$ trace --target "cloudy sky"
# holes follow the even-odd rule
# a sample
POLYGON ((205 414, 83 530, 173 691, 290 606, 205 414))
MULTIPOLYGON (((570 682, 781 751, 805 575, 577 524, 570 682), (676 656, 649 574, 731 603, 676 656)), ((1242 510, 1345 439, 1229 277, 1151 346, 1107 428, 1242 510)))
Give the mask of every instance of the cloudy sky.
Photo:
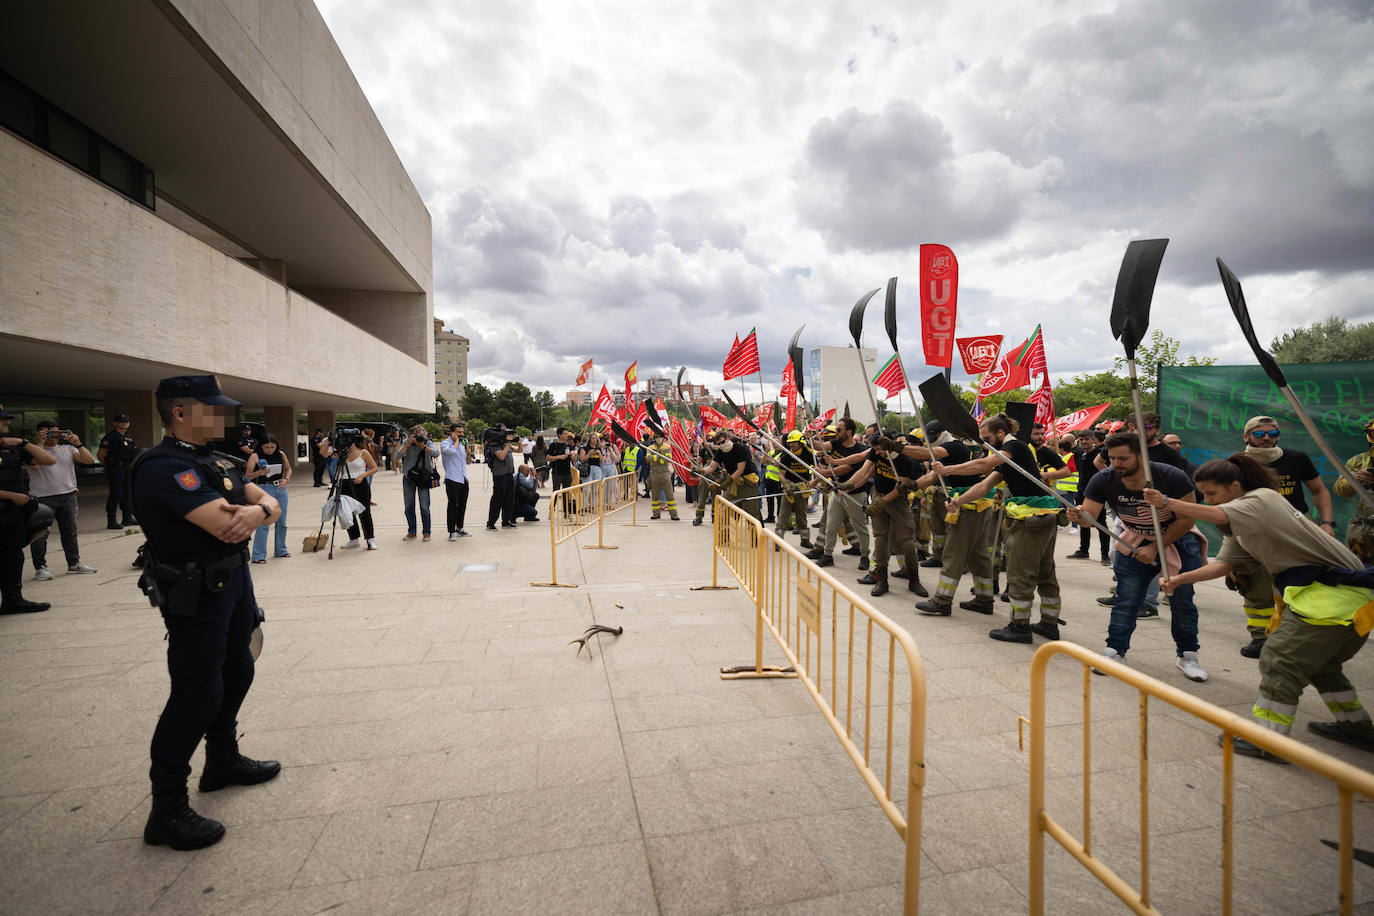
MULTIPOLYGON (((757 327, 766 380, 776 385, 791 333, 805 321, 804 346, 845 345, 847 312, 862 293, 898 275, 901 347, 913 375, 921 376, 916 256, 920 242, 948 243, 960 261, 958 334, 1003 333, 1017 343, 1041 322, 1054 375, 1109 368, 1117 347, 1107 328, 1111 297, 1124 245, 1133 238, 1169 236, 1151 324, 1184 342, 1184 351, 1249 362, 1216 274, 1218 254, 1241 277, 1262 339, 1329 315, 1374 320, 1374 5, 1364 1, 1176 0, 972 3, 811 0, 804 3, 502 2, 459 0, 316 0, 433 216, 436 314, 472 340, 471 379, 494 385, 515 379, 562 394, 587 356, 614 378, 638 358, 641 378, 687 364, 693 381, 715 384, 732 335, 757 327)), ((888 357, 879 296, 864 342, 888 357)))

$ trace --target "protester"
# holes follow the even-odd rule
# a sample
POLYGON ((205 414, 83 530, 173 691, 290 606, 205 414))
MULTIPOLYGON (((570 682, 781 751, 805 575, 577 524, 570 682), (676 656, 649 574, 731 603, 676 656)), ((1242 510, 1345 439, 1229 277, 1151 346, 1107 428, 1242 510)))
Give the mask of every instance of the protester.
POLYGON ((780 472, 780 494, 775 531, 779 536, 785 538, 789 531, 799 535, 801 548, 808 550, 815 549, 810 539, 807 517, 808 492, 813 475, 810 467, 816 460, 813 452, 808 447, 803 433, 794 429, 786 435, 786 450, 779 453, 776 459, 780 472))
POLYGON ((461 423, 452 423, 449 428, 449 435, 439 443, 445 478, 445 487, 447 502, 447 528, 449 541, 455 541, 460 537, 471 536, 464 528, 466 507, 469 494, 469 483, 467 473, 467 452, 462 438, 464 430, 461 423))
POLYGON ((349 539, 343 548, 357 548, 360 544, 360 530, 368 550, 377 550, 371 510, 371 493, 370 478, 378 472, 379 467, 370 453, 366 450, 362 436, 356 436, 350 442, 344 457, 345 464, 339 492, 361 502, 362 509, 354 516, 353 524, 347 529, 349 539))
POLYGON ((440 458, 440 450, 438 445, 430 441, 424 427, 418 424, 412 427, 406 439, 400 443, 393 454, 402 476, 403 501, 407 530, 404 540, 415 540, 417 526, 415 504, 418 498, 423 539, 428 542, 431 537, 430 490, 429 482, 434 462, 440 458))
MULTIPOLYGON (((1118 545, 1114 566, 1117 584, 1104 655, 1123 664, 1147 589, 1160 572, 1159 553, 1154 534, 1151 511, 1144 498, 1145 467, 1137 434, 1120 432, 1106 439, 1111 471, 1095 475, 1086 492, 1084 504, 1069 511, 1070 518, 1084 525, 1087 518, 1099 518, 1104 506, 1110 505, 1123 526, 1122 536, 1130 546, 1130 551, 1118 545)), ((1171 603, 1171 633, 1177 649, 1177 666, 1187 679, 1202 682, 1208 678, 1198 661, 1198 615, 1191 584, 1174 590, 1171 603)), ((1167 508, 1157 513, 1166 549, 1164 558, 1169 575, 1202 567, 1206 544, 1189 517, 1167 508)), ((1195 502, 1194 487, 1183 472, 1172 466, 1150 461, 1150 473, 1156 488, 1170 497, 1172 503, 1195 502)))
POLYGON ((114 417, 112 431, 108 431, 99 444, 96 458, 105 468, 109 488, 105 508, 107 519, 107 529, 115 530, 138 524, 134 515, 127 481, 129 468, 138 452, 134 437, 128 435, 130 420, 128 414, 122 413, 114 417), (120 520, 116 521, 116 509, 121 513, 120 520))
POLYGON ((539 521, 536 507, 540 497, 538 490, 538 481, 533 466, 529 464, 522 464, 514 476, 513 505, 514 515, 527 522, 539 521))
POLYGON ((517 524, 514 515, 514 460, 512 452, 516 444, 508 440, 497 449, 488 449, 485 458, 492 475, 492 492, 489 503, 487 529, 496 531, 496 522, 500 517, 502 528, 516 528, 517 524))
MULTIPOLYGON (((1335 493, 1342 498, 1355 500, 1354 513, 1347 529, 1347 546, 1364 564, 1374 564, 1374 510, 1358 497, 1353 486, 1343 478, 1338 478, 1335 483, 1335 493)), ((1347 468, 1366 490, 1374 490, 1374 415, 1364 423, 1363 432, 1371 448, 1354 456, 1347 461, 1347 468)))
MULTIPOLYGON (((1158 490, 1145 490, 1144 499, 1161 511, 1175 510, 1184 518, 1211 522, 1221 529, 1224 541, 1215 560, 1200 568, 1167 577, 1164 586, 1176 594, 1194 583, 1228 574, 1236 560, 1252 560, 1263 566, 1282 590, 1283 606, 1279 622, 1261 651, 1259 697, 1251 709, 1256 723, 1280 734, 1290 734, 1301 695, 1308 683, 1316 687, 1336 722, 1308 722, 1309 732, 1374 752, 1374 725, 1342 667, 1363 648, 1374 620, 1374 569, 1363 568, 1360 559, 1324 530, 1296 512, 1278 491, 1278 476, 1250 455, 1237 454, 1202 464, 1194 478, 1208 505, 1181 502, 1158 490)), ((1234 741, 1234 752, 1248 756, 1278 759, 1238 736, 1234 741)))
POLYGON ((573 463, 576 459, 576 450, 571 446, 572 434, 566 427, 557 427, 554 441, 549 445, 547 459, 552 489, 554 491, 571 487, 573 463))
POLYGON ((829 501, 822 544, 808 553, 807 557, 817 561, 817 566, 833 566, 832 553, 841 528, 846 525, 859 541, 857 547, 846 549, 843 553, 860 556, 858 567, 861 571, 869 569, 869 528, 865 509, 870 482, 850 486, 851 481, 859 467, 867 457, 868 446, 856 438, 857 425, 851 417, 843 417, 836 421, 836 437, 828 445, 830 467, 818 468, 819 473, 834 480, 842 492, 833 495, 829 501))
POLYGON ((722 429, 716 429, 712 438, 712 463, 706 466, 706 471, 715 475, 719 486, 719 492, 731 503, 738 506, 757 520, 761 520, 757 489, 759 478, 757 467, 745 442, 740 441, 722 429))
POLYGON ((670 463, 671 453, 671 445, 661 433, 656 433, 652 444, 639 460, 648 467, 649 490, 651 499, 652 519, 659 519, 664 508, 669 512, 671 520, 679 520, 673 482, 672 467, 670 463))
POLYGON ((1162 438, 1163 443, 1169 447, 1181 453, 1182 447, 1182 442, 1180 436, 1176 433, 1171 432, 1164 435, 1162 438))
POLYGON ((931 420, 925 428, 926 445, 905 445, 903 454, 919 460, 934 462, 931 470, 917 480, 917 487, 935 487, 942 478, 949 495, 944 520, 946 536, 943 546, 943 562, 935 594, 928 600, 915 603, 916 609, 929 616, 950 616, 958 586, 964 572, 971 572, 974 598, 960 603, 960 608, 989 615, 994 612, 991 546, 998 515, 994 499, 984 496, 977 499, 958 499, 982 481, 984 475, 972 465, 975 455, 969 444, 957 439, 937 421, 931 420))
POLYGON ((876 439, 865 460, 851 479, 851 486, 859 486, 872 479, 874 494, 865 511, 871 520, 873 537, 873 561, 869 574, 857 580, 859 584, 872 585, 871 596, 881 596, 889 590, 888 558, 894 552, 904 556, 909 590, 925 598, 929 594, 919 581, 919 568, 913 536, 914 529, 911 505, 907 497, 920 473, 917 462, 901 453, 906 440, 876 439))
MULTIPOLYGON (((257 484, 268 495, 276 500, 281 510, 273 525, 275 530, 274 545, 274 558, 291 558, 287 542, 287 531, 288 487, 292 474, 293 461, 283 452, 277 438, 269 433, 256 447, 254 452, 246 461, 245 476, 249 481, 257 484)), ((251 557, 253 563, 262 564, 266 562, 266 551, 269 526, 265 524, 258 527, 254 534, 251 557)))
POLYGON ((29 522, 40 505, 28 495, 30 486, 28 468, 55 465, 55 457, 36 445, 9 434, 13 415, 0 407, 0 599, 0 614, 29 613, 46 611, 52 606, 48 603, 28 601, 22 595, 23 549, 30 536, 29 522))
MULTIPOLYGON (((78 490, 75 464, 92 465, 97 461, 71 430, 61 430, 56 422, 42 420, 37 427, 37 445, 54 458, 56 463, 48 465, 37 464, 30 469, 30 497, 53 510, 69 574, 91 574, 98 571, 80 561, 78 538, 78 490)), ((48 530, 30 545, 36 580, 45 581, 53 579, 47 565, 48 530)))

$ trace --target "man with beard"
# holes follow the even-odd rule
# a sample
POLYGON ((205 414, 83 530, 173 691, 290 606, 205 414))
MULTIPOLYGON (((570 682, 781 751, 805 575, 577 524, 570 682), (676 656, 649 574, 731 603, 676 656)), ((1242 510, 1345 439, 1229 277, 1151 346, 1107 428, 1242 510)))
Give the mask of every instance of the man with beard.
MULTIPOLYGON (((1304 488, 1312 495, 1322 530, 1334 536, 1332 499, 1310 457, 1303 452, 1278 446, 1280 432, 1275 419, 1266 415, 1249 418, 1244 428, 1245 453, 1270 470, 1278 479, 1278 491, 1302 516, 1309 514, 1304 488)), ((1241 594, 1250 642, 1239 650, 1247 658, 1259 658, 1267 636, 1267 630, 1275 608, 1273 579, 1260 563, 1242 561, 1235 564, 1227 579, 1228 586, 1241 594)))
POLYGON ((819 472, 833 479, 840 491, 832 495, 827 511, 822 545, 808 553, 807 557, 816 561, 818 566, 824 567, 833 565, 832 553, 841 528, 847 523, 850 532, 858 538, 859 570, 869 570, 869 530, 865 511, 867 483, 854 483, 853 478, 869 452, 869 447, 856 438, 857 425, 852 417, 843 417, 836 421, 836 437, 830 445, 830 468, 817 468, 819 472))
POLYGON ((875 442, 866 459, 851 480, 851 484, 857 486, 873 480, 874 495, 865 510, 872 523, 874 543, 873 563, 869 575, 856 580, 861 584, 873 585, 870 595, 881 596, 889 590, 888 560, 893 546, 905 559, 910 591, 927 598, 928 593, 919 581, 911 503, 907 498, 920 471, 916 461, 901 454, 905 441, 882 438, 875 442))
MULTIPOLYGON (((1070 518, 1082 525, 1101 516, 1104 505, 1110 504, 1123 526, 1122 538, 1132 545, 1132 554, 1118 544, 1114 560, 1117 587, 1108 629, 1106 657, 1123 663, 1150 583, 1160 574, 1160 552, 1155 540, 1150 507, 1144 499, 1145 466, 1141 456, 1139 437, 1132 433, 1117 433, 1106 439, 1110 471, 1095 475, 1086 490, 1084 504, 1069 511, 1070 518)), ((1204 682, 1208 676, 1198 663, 1198 614, 1191 584, 1174 590, 1171 605, 1171 632, 1177 648, 1177 666, 1189 680, 1204 682)), ((1169 576, 1201 567, 1204 561, 1204 544, 1190 519, 1165 508, 1157 512, 1164 542, 1164 558, 1169 576)), ((1150 472, 1156 489, 1174 501, 1195 503, 1194 486, 1184 473, 1173 466, 1150 462, 1150 472)))
POLYGON ((714 460, 706 469, 709 473, 715 474, 720 485, 720 491, 729 502, 739 506, 758 520, 762 520, 758 496, 759 473, 746 444, 737 441, 725 431, 717 429, 712 441, 714 460))

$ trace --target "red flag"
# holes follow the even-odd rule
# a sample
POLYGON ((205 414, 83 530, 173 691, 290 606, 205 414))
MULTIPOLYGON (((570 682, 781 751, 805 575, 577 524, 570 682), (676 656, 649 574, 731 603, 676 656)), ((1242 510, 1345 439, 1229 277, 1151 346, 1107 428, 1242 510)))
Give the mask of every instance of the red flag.
POLYGON ((669 430, 672 456, 676 462, 681 465, 677 470, 678 475, 683 478, 684 485, 695 486, 698 482, 698 478, 694 475, 689 474, 685 469, 691 467, 691 445, 685 422, 680 420, 670 419, 669 424, 669 430))
POLYGON ((1080 429, 1089 429, 1110 406, 1112 402, 1110 401, 1099 405, 1074 411, 1054 421, 1054 432, 1057 437, 1069 432, 1080 429))
POLYGON ((641 428, 644 423, 647 416, 647 410, 642 402, 635 406, 631 422, 626 428, 635 435, 639 437, 641 428))
POLYGON ((798 394, 794 376, 793 364, 789 359, 783 371, 781 394, 786 400, 785 430, 789 431, 795 428, 797 398, 798 394))
POLYGON ((625 373, 626 391, 627 398, 629 397, 633 386, 637 379, 637 360, 627 368, 625 373))
POLYGON ((586 383, 593 366, 593 359, 589 359, 580 367, 580 371, 576 381, 576 385, 580 386, 586 383))
POLYGON ((874 378, 874 383, 884 389, 887 397, 891 397, 896 393, 905 390, 906 383, 901 364, 895 353, 874 378))
POLYGON ((593 425, 599 420, 606 420, 607 422, 616 417, 616 409, 612 398, 604 382, 602 388, 596 399, 591 416, 588 422, 589 426, 593 425))
POLYGON ((721 414, 713 408, 702 404, 699 408, 699 414, 701 423, 704 430, 714 427, 729 427, 728 420, 721 414))
POLYGON ((921 244, 919 251, 919 279, 923 346, 927 365, 951 367, 954 348, 954 331, 957 313, 958 263, 951 249, 941 244, 921 244))
POLYGON ((991 370, 996 363, 1003 337, 999 334, 955 339, 957 344, 966 373, 972 376, 980 375, 991 370))
POLYGON ((1048 383, 1048 373, 1042 335, 1041 326, 1037 326, 1023 351, 1022 360, 1025 364, 1029 376, 1043 375, 1048 383))
POLYGON ((1046 375, 1042 385, 1028 397, 1028 402, 1035 403, 1037 407, 1035 422, 1041 424, 1047 431, 1051 430, 1054 419, 1054 407, 1053 394, 1048 375, 1046 375))
POLYGON ((756 413, 754 423, 760 428, 775 432, 772 416, 772 404, 761 404, 756 413))
POLYGON ((728 428, 739 436, 746 436, 749 430, 749 428, 742 418, 736 417, 729 421, 728 428))
POLYGON ((756 373, 761 371, 755 330, 752 329, 743 341, 737 340, 727 357, 723 366, 724 379, 728 381, 734 378, 756 373))
POLYGON ((1030 385, 1029 373, 1025 362, 1024 355, 1030 343, 1028 339, 1023 344, 1012 350, 1003 354, 996 367, 984 375, 978 391, 978 397, 982 397, 1030 385))
POLYGON ((659 422, 666 430, 669 424, 670 417, 663 402, 662 398, 655 398, 655 409, 659 422))
POLYGON ((836 413, 836 408, 832 408, 814 420, 807 429, 816 430, 820 430, 832 422, 836 413))

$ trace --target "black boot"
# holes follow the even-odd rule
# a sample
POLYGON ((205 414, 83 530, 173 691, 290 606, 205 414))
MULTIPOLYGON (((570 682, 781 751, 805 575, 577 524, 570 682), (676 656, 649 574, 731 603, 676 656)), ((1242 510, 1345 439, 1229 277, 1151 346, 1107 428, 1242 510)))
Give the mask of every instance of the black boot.
POLYGON ((942 566, 942 561, 934 558, 924 560, 920 561, 919 566, 926 568, 938 568, 942 566))
POLYGON ((138 525, 137 519, 131 514, 125 514, 121 522, 121 527, 132 527, 138 525))
POLYGON ((109 530, 119 530, 123 527, 116 521, 116 517, 114 513, 107 513, 107 524, 106 528, 109 530))
POLYGON ((239 753, 236 741, 217 742, 213 744, 207 739, 206 758, 198 788, 202 792, 216 791, 230 785, 253 785, 273 779, 281 772, 280 762, 254 760, 239 753))
POLYGON ((0 604, 0 614, 36 613, 50 609, 50 603, 29 601, 23 598, 21 593, 10 596, 6 596, 0 604))
POLYGON ((875 579, 876 583, 870 592, 871 596, 880 596, 887 593, 889 589, 888 580, 888 569, 885 567, 872 569, 872 577, 875 579))
POLYGON ((858 584, 865 585, 872 585, 878 582, 877 570, 872 570, 862 577, 856 580, 858 584))
POLYGON ((914 593, 920 597, 928 597, 929 594, 927 590, 920 582, 917 576, 913 575, 909 577, 908 584, 909 591, 914 593))
POLYGON ((931 600, 916 602, 915 607, 924 614, 936 616, 950 616, 952 612, 952 602, 943 601, 937 598, 931 600))
POLYGON ((800 543, 801 548, 808 550, 814 549, 814 545, 807 536, 803 532, 800 543))
POLYGON ((980 613, 990 615, 994 613, 994 606, 992 600, 986 597, 977 597, 960 603, 960 608, 980 613))
POLYGON ((1025 644, 1029 644, 1033 642, 1031 626, 1027 621, 1011 621, 1006 627, 990 631, 989 636, 995 640, 1025 644))
POLYGON ((143 834, 144 842, 149 845, 167 845, 176 850, 196 850, 212 845, 223 837, 226 829, 220 822, 201 816, 189 807, 187 791, 183 788, 178 791, 165 792, 155 792, 152 799, 152 808, 143 834))
POLYGON ((1252 639, 1250 643, 1240 649, 1240 654, 1245 657, 1256 659, 1260 657, 1267 637, 1259 637, 1252 639))
POLYGON ((1060 638, 1059 627, 1060 620, 1042 617, 1037 623, 1031 625, 1031 630, 1049 640, 1057 640, 1060 638))
POLYGON ((926 560, 930 556, 927 550, 923 548, 918 548, 917 557, 918 561, 926 560))
POLYGON ((869 558, 866 556, 862 556, 859 561, 857 568, 862 571, 870 568, 869 558))

